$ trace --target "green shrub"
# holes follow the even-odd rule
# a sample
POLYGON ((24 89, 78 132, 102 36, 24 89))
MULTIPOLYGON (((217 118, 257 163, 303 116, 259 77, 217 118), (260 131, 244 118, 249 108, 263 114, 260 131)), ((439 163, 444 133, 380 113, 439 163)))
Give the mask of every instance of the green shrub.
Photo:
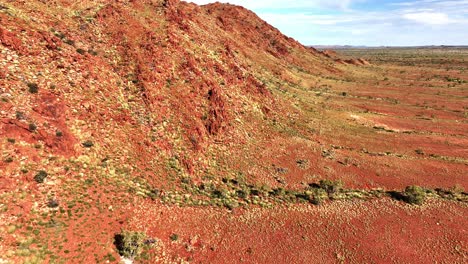
POLYGON ((315 205, 319 205, 327 198, 327 194, 325 190, 321 189, 313 189, 312 194, 310 198, 310 202, 315 205))
POLYGON ((419 205, 423 204, 426 198, 426 192, 422 187, 416 186, 407 186, 404 193, 405 197, 405 199, 404 199, 407 203, 419 205))
POLYGON ((114 235, 114 243, 120 255, 127 258, 133 259, 141 254, 144 246, 146 235, 142 232, 137 232, 124 230, 119 234, 114 235))
POLYGON ((38 183, 43 183, 45 179, 48 175, 46 171, 42 170, 40 171, 34 176, 34 180, 38 183))
POLYGON ((452 192, 454 194, 461 194, 465 192, 464 188, 462 188, 464 187, 458 184, 456 184, 456 185, 451 188, 450 187, 450 192, 452 192))
POLYGON ((177 241, 179 238, 178 234, 172 234, 170 237, 171 241, 177 241))
POLYGON ((98 54, 99 53, 93 50, 88 50, 88 53, 94 56, 97 56, 98 54))
POLYGON ((39 88, 37 84, 35 83, 27 83, 28 89, 29 87, 29 92, 33 94, 39 93, 38 92, 39 88))
POLYGON ((84 142, 83 141, 82 146, 86 148, 90 148, 94 146, 94 143, 91 141, 88 140, 84 142))
POLYGON ((75 42, 73 40, 67 39, 63 42, 69 45, 74 46, 75 44, 75 42))
POLYGON ((53 198, 49 199, 47 203, 47 207, 51 208, 55 208, 59 207, 59 201, 57 199, 53 198))
POLYGON ((320 180, 319 184, 320 188, 324 190, 330 195, 332 195, 341 191, 343 185, 341 181, 323 180, 320 180))
POLYGON ((30 131, 34 131, 38 128, 37 127, 34 123, 30 123, 28 127, 30 131))
POLYGON ((16 117, 16 119, 20 120, 24 120, 25 118, 24 114, 22 112, 18 111, 17 111, 15 115, 16 117))
POLYGON ((83 49, 79 48, 75 51, 78 51, 76 52, 82 55, 86 54, 86 51, 83 49))

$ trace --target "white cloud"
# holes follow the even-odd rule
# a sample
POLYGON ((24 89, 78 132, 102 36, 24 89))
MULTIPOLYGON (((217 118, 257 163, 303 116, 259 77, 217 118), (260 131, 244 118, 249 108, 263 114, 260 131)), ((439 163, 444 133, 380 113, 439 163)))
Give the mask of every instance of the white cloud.
POLYGON ((448 15, 444 13, 434 12, 421 12, 419 13, 408 13, 403 15, 403 18, 423 24, 436 25, 444 25, 452 23, 452 21, 450 20, 448 15))
MULTIPOLYGON (((409 0, 403 1, 391 0, 387 1, 371 0, 302 0, 294 1, 274 0, 267 1, 263 0, 218 0, 246 7, 256 12, 260 17, 279 29, 285 34, 294 38, 304 44, 329 45, 371 45, 375 46, 386 45, 396 45, 400 46, 413 45, 468 45, 468 0, 409 0), (366 5, 354 5, 367 1, 366 5)), ((191 0, 199 4, 204 4, 216 1, 204 0, 191 0)))

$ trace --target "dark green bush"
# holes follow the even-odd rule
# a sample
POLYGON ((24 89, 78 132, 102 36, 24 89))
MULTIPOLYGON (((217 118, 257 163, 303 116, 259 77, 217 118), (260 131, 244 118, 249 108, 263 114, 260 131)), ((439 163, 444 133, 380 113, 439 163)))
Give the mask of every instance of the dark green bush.
POLYGON ((43 183, 45 179, 48 175, 46 171, 42 170, 40 171, 34 176, 34 180, 38 183, 43 183))
POLYGON ((59 207, 59 201, 57 199, 53 198, 52 198, 48 200, 47 205, 50 208, 55 208, 59 207))
POLYGON ((179 238, 178 234, 172 234, 170 237, 171 241, 177 241, 179 238))
POLYGON ((69 45, 74 46, 75 44, 75 42, 73 40, 67 39, 63 42, 69 45))
POLYGON ((407 203, 419 205, 423 204, 426 198, 426 192, 422 187, 416 186, 407 186, 404 192, 404 195, 405 199, 404 199, 407 203))
POLYGON ((91 141, 88 140, 84 142, 83 141, 82 146, 86 148, 90 148, 94 146, 94 143, 91 141))
POLYGON ((24 120, 25 118, 24 114, 22 112, 18 111, 17 111, 15 115, 16 117, 16 119, 20 120, 24 120))
POLYGON ((419 155, 424 155, 425 154, 423 150, 419 149, 417 149, 416 148, 415 153, 419 155))
POLYGON ((313 204, 315 205, 319 205, 323 203, 323 201, 327 198, 327 194, 325 190, 321 189, 313 189, 312 194, 309 201, 313 204))
POLYGON ((122 232, 114 236, 114 243, 120 255, 127 258, 133 259, 141 254, 144 246, 146 235, 142 232, 138 232, 123 230, 122 232))
POLYGON ((28 89, 29 87, 29 92, 33 94, 39 93, 38 92, 39 88, 38 85, 39 84, 33 83, 27 83, 28 89))
POLYGON ((30 131, 35 131, 37 128, 36 124, 32 123, 30 123, 28 127, 30 131))
POLYGON ((97 56, 98 54, 99 53, 93 50, 88 50, 88 53, 94 56, 97 56))
POLYGON ((82 55, 86 54, 86 51, 83 49, 79 48, 75 51, 78 51, 76 52, 82 55))
POLYGON ((324 180, 320 180, 319 184, 320 188, 324 190, 330 195, 340 192, 342 188, 342 184, 343 185, 341 181, 324 180))

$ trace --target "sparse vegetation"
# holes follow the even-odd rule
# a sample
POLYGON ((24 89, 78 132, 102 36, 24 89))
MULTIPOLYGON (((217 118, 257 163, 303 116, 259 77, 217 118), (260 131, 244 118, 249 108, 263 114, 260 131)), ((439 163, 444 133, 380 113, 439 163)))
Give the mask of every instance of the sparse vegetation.
POLYGON ((85 55, 86 53, 87 52, 83 49, 79 48, 75 50, 78 51, 76 52, 82 55, 85 55))
POLYGON ((420 205, 423 204, 426 198, 426 192, 422 187, 416 186, 407 186, 404 192, 404 200, 409 203, 412 204, 420 205))
POLYGON ((126 258, 133 259, 139 256, 142 252, 145 244, 146 234, 142 232, 137 232, 133 231, 123 230, 122 232, 114 236, 114 243, 120 255, 126 258))
POLYGON ((64 43, 69 44, 67 45, 74 46, 75 44, 75 42, 74 41, 70 39, 66 39, 65 41, 64 39, 64 43))
POLYGON ((22 112, 18 111, 16 111, 15 116, 17 120, 24 120, 25 118, 24 114, 22 112))
POLYGON ((47 203, 47 207, 51 208, 55 208, 59 207, 59 202, 56 198, 52 198, 48 200, 47 203))
POLYGON ((33 123, 30 123, 28 126, 28 128, 31 132, 36 131, 37 127, 37 125, 33 123))
POLYGON ((341 191, 343 185, 341 181, 325 180, 320 180, 319 184, 320 188, 324 190, 330 197, 330 195, 332 196, 337 193, 341 191))
POLYGON ((341 64, 312 50, 306 51, 298 42, 283 36, 252 13, 242 8, 214 4, 200 8, 175 1, 163 1, 169 8, 156 1, 87 1, 78 4, 68 0, 59 1, 52 7, 32 1, 6 1, 1 28, 0 90, 2 117, 0 129, 3 134, 0 185, 0 222, 2 255, 0 261, 27 263, 116 263, 120 261, 142 263, 175 262, 209 262, 212 257, 223 256, 220 261, 274 262, 280 255, 292 263, 308 262, 351 262, 355 261, 384 262, 393 259, 424 262, 446 250, 446 261, 457 263, 463 261, 462 235, 455 230, 463 227, 463 211, 468 199, 463 187, 465 120, 468 116, 468 106, 463 106, 465 87, 459 80, 467 80, 466 49, 462 52, 424 52, 418 50, 366 49, 352 58, 363 57, 373 63, 367 66, 341 64), (398 241, 411 241, 408 249, 420 254, 435 248, 431 254, 394 255, 398 241), (412 178, 420 184, 445 186, 435 190, 418 187, 391 190, 412 178), (159 240, 147 237, 143 230, 160 237, 161 248, 148 248, 159 240), (421 208, 403 203, 424 204, 424 196, 432 202, 421 208), (363 250, 370 246, 381 249, 377 254, 363 250), (61 29, 44 32, 48 24, 61 29), (26 85, 27 81, 36 82, 35 90, 26 85), (385 234, 383 242, 372 234, 385 234), (444 189, 456 183, 463 185, 453 189, 444 189), (449 240, 439 234, 451 234, 449 240), (425 232, 433 227, 438 232, 425 232))
POLYGON ((421 149, 417 149, 416 148, 415 153, 419 155, 424 155, 425 154, 423 150, 421 149))
POLYGON ((319 205, 323 203, 323 201, 327 199, 328 195, 326 191, 320 188, 314 188, 312 191, 311 197, 310 198, 310 202, 315 205, 319 205))
POLYGON ((41 170, 34 176, 34 180, 38 183, 43 183, 46 178, 48 175, 47 171, 41 170))
POLYGON ((86 148, 90 148, 94 146, 94 143, 92 141, 88 140, 86 142, 85 140, 82 144, 82 146, 86 148))
POLYGON ((174 234, 176 233, 170 235, 170 240, 173 241, 177 241, 179 238, 178 234, 174 234))
POLYGON ((37 83, 27 83, 28 88, 30 93, 34 94, 38 93, 39 89, 39 87, 37 83))
POLYGON ((309 168, 310 167, 309 160, 299 159, 301 160, 297 160, 296 163, 298 167, 305 170, 309 168))
POLYGON ((88 50, 88 53, 92 55, 93 56, 97 56, 98 54, 98 52, 94 50, 88 50))

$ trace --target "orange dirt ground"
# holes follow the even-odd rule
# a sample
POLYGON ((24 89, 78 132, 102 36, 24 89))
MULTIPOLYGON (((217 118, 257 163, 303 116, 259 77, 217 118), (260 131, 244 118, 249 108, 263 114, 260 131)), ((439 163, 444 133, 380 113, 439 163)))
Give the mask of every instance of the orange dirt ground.
POLYGON ((121 261, 115 237, 123 231, 140 232, 146 236, 141 254, 135 254, 133 262, 143 263, 466 263, 468 256, 467 222, 468 120, 468 52, 467 48, 396 49, 317 51, 289 38, 244 8, 220 3, 200 6, 176 0, 0 1, 0 263, 117 263, 121 261), (421 205, 406 204, 403 190, 409 185, 420 185, 428 199, 421 205), (332 192, 319 184, 323 180, 339 181, 344 185, 332 192))

